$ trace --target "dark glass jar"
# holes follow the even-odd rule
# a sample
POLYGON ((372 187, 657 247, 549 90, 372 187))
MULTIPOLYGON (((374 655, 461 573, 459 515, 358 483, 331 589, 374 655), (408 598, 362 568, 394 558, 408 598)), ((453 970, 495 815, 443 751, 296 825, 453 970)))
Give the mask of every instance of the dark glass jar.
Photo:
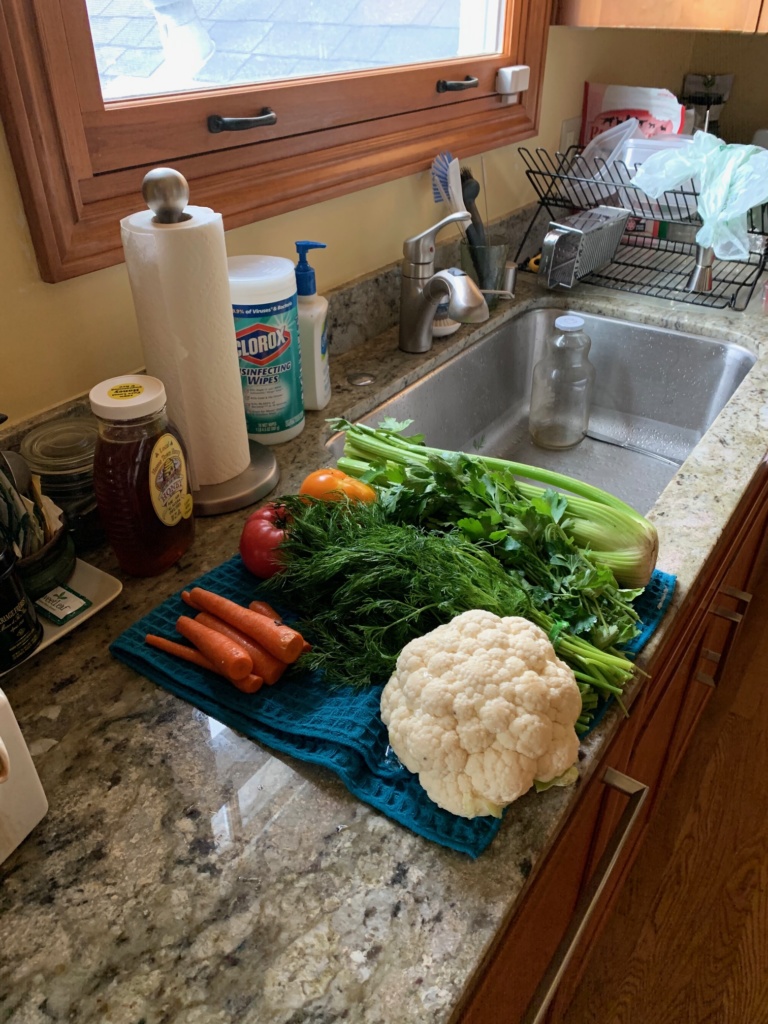
POLYGON ((0 543, 0 672, 6 671, 22 661, 36 649, 43 637, 43 628, 37 616, 33 603, 24 590, 16 570, 16 557, 7 545, 0 543))
POLYGON ((157 575, 176 563, 189 547, 194 537, 193 504, 184 442, 167 417, 165 388, 157 378, 141 375, 128 375, 104 381, 90 392, 91 407, 98 421, 99 433, 94 456, 94 490, 103 527, 121 568, 128 574, 141 577, 157 575))

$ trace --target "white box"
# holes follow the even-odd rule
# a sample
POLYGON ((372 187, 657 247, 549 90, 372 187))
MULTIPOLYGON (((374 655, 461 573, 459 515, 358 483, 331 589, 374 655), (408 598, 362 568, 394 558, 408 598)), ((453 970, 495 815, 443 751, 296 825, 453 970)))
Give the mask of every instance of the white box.
POLYGON ((4 693, 0 689, 0 863, 7 859, 45 815, 48 809, 48 803, 32 759, 10 705, 4 693))

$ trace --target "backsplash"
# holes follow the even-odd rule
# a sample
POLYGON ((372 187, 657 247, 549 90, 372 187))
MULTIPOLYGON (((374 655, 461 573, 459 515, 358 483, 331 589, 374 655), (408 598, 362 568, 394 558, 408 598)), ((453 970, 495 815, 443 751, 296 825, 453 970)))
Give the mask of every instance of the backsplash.
MULTIPOLYGON (((326 293, 329 303, 328 335, 331 347, 331 357, 347 352, 390 329, 397 323, 399 312, 401 262, 398 261, 326 293)), ((90 414, 90 405, 86 394, 0 431, 0 449, 17 449, 23 436, 38 424, 61 417, 90 414)), ((489 233, 505 237, 509 242, 510 258, 514 257, 537 207, 533 205, 521 209, 489 225, 489 233)), ((458 235, 452 240, 437 246, 436 267, 459 266, 458 235)), ((522 259, 539 251, 547 223, 544 217, 538 219, 521 254, 522 259)))

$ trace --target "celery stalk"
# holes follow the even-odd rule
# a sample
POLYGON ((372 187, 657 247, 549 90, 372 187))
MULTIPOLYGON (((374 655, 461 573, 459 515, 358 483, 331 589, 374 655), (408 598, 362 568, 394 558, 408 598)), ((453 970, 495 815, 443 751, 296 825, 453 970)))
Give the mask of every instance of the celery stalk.
POLYGON ((570 533, 574 541, 594 562, 608 566, 622 586, 635 588, 647 585, 655 567, 658 550, 658 535, 654 526, 630 506, 613 495, 583 481, 538 467, 470 453, 457 453, 429 447, 400 433, 408 424, 374 427, 335 420, 334 427, 345 432, 344 454, 337 466, 351 476, 363 477, 373 482, 397 482, 397 467, 429 469, 432 458, 449 459, 460 455, 490 470, 508 472, 515 476, 518 489, 528 498, 538 497, 549 487, 565 492, 570 533), (547 485, 543 488, 527 482, 531 480, 547 485))

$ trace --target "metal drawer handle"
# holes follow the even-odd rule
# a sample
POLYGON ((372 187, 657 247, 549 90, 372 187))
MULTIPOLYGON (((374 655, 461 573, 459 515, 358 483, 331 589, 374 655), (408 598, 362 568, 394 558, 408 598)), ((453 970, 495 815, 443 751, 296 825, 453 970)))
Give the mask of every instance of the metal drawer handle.
POLYGON ((628 802, 604 852, 591 877, 580 894, 569 925, 561 940, 525 1014, 522 1024, 541 1024, 551 1001, 574 953, 581 937, 617 862, 623 848, 639 816, 640 811, 650 788, 609 766, 602 779, 603 783, 629 796, 628 802))
POLYGON ((748 606, 752 599, 752 595, 750 593, 743 591, 731 586, 725 586, 720 588, 720 593, 724 595, 732 597, 742 602, 748 606))
POLYGON ((712 614, 736 623, 740 623, 743 618, 743 613, 735 612, 721 606, 719 606, 712 609, 712 614))
POLYGON ((449 91, 461 91, 472 88, 476 88, 479 84, 479 79, 473 76, 467 75, 463 81, 438 80, 436 86, 436 92, 441 93, 449 91))
MULTIPOLYGON (((710 649, 703 648, 699 656, 721 667, 725 664, 724 659, 728 653, 737 631, 739 624, 743 621, 744 615, 748 610, 753 595, 730 586, 720 588, 720 593, 726 596, 731 597, 743 603, 745 612, 735 612, 721 606, 711 608, 712 614, 724 619, 733 624, 729 630, 721 652, 716 652, 710 649)), ((695 680, 713 688, 718 686, 720 671, 710 675, 703 671, 697 671, 694 676, 695 680)))
MULTIPOLYGON (((702 671, 698 671, 695 676, 695 680, 713 688, 717 688, 717 681, 714 676, 708 674, 702 671)), ((719 664, 722 658, 722 654, 711 650, 704 647, 701 652, 701 657, 712 662, 716 665, 719 664)))
POLYGON ((277 114, 268 107, 264 107, 259 116, 249 117, 226 118, 219 115, 212 115, 208 117, 207 124, 210 133, 219 133, 225 131, 241 131, 259 127, 277 124, 277 114))

